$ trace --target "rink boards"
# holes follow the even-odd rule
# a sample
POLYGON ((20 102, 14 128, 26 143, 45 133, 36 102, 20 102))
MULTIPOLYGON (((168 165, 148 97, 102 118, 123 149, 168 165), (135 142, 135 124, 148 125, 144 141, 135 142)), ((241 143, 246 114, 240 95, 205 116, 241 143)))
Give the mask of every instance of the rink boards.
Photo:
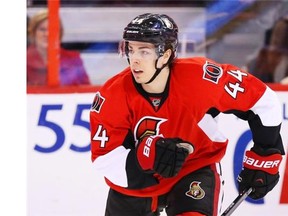
MULTIPOLYGON (((27 94, 27 200, 28 216, 96 216, 104 215, 105 203, 108 189, 104 182, 103 177, 97 174, 93 169, 90 157, 89 108, 94 96, 94 92, 70 93, 48 93, 27 94)), ((252 144, 250 132, 247 123, 231 115, 221 115, 219 117, 219 125, 223 133, 231 140, 222 163, 225 181, 225 196, 223 206, 223 210, 230 204, 237 195, 235 177, 241 168, 241 162, 244 150, 252 144)), ((280 168, 281 179, 274 190, 263 199, 256 201, 246 199, 235 212, 234 216, 241 215, 272 215, 283 216, 288 214, 288 193, 287 189, 288 181, 288 172, 287 157, 286 155, 280 168)), ((282 106, 283 124, 281 131, 286 150, 288 149, 288 91, 277 91, 282 106)))

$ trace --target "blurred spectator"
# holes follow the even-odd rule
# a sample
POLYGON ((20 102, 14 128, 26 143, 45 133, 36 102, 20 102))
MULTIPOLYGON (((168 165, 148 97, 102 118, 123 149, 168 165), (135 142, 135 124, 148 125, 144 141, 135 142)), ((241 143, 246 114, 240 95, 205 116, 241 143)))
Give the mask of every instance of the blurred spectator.
POLYGON ((260 79, 265 82, 274 83, 283 83, 282 80, 286 77, 288 77, 288 16, 285 16, 277 21, 271 30, 271 34, 272 35, 268 34, 268 39, 267 43, 258 53, 257 57, 251 60, 247 65, 247 70, 260 79))
MULTIPOLYGON (((29 44, 27 51, 27 85, 47 85, 47 59, 48 51, 48 14, 47 10, 42 10, 35 15, 30 18, 29 23, 29 44)), ((85 70, 82 60, 78 51, 74 51, 63 49, 65 48, 60 47, 60 85, 71 85, 90 84, 89 78, 85 70)), ((60 21, 60 35, 61 39, 63 35, 63 27, 60 21)))

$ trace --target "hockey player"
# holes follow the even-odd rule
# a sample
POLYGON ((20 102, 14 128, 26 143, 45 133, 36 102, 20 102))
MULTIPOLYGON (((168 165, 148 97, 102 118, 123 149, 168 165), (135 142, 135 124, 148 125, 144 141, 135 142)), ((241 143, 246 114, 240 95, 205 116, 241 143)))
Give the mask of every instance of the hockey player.
POLYGON ((220 64, 204 57, 177 59, 176 54, 178 42, 178 28, 173 19, 163 14, 144 14, 138 16, 130 22, 124 30, 124 50, 130 66, 107 81, 96 94, 90 112, 92 161, 97 172, 101 172, 110 188, 106 206, 106 216, 138 216, 158 215, 163 208, 169 216, 179 215, 184 216, 215 215, 219 214, 222 194, 222 186, 220 162, 224 155, 228 142, 227 138, 217 129, 217 124, 214 118, 220 113, 230 113, 248 122, 253 134, 254 146, 246 152, 242 170, 238 177, 240 192, 247 188, 254 187, 250 197, 256 199, 264 197, 279 181, 279 167, 284 151, 281 137, 279 133, 282 118, 279 102, 275 93, 258 79, 237 67, 229 64, 220 64))

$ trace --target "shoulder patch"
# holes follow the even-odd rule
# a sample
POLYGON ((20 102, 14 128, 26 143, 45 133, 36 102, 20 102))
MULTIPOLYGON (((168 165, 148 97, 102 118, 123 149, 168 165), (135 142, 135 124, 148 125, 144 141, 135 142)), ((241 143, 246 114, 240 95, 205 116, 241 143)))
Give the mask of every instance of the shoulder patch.
POLYGON ((102 96, 101 95, 99 91, 98 91, 95 96, 91 107, 91 111, 97 111, 95 112, 100 113, 101 108, 105 100, 106 99, 102 96))
POLYGON ((203 79, 207 80, 216 84, 217 84, 219 80, 223 73, 223 72, 222 68, 213 63, 206 61, 206 62, 203 66, 203 79))

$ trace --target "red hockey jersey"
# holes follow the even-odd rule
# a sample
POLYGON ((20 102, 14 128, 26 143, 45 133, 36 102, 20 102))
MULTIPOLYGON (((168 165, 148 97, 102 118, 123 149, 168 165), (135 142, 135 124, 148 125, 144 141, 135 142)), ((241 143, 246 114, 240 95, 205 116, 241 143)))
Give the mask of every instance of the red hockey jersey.
POLYGON ((91 135, 91 146, 92 160, 96 169, 104 175, 107 183, 111 188, 128 195, 144 197, 154 197, 168 192, 179 179, 191 172, 200 168, 220 161, 224 155, 228 141, 226 137, 219 131, 214 117, 221 113, 232 113, 245 120, 249 121, 255 144, 263 146, 277 147, 283 152, 283 147, 279 131, 282 118, 280 106, 276 94, 257 78, 235 66, 227 64, 220 64, 203 57, 197 57, 186 59, 177 59, 173 64, 165 91, 160 95, 152 95, 145 92, 140 85, 135 82, 129 67, 107 81, 96 95, 90 113, 91 135), (194 145, 194 152, 188 158, 177 176, 170 178, 162 178, 156 174, 150 177, 156 179, 155 183, 150 184, 145 181, 138 178, 133 169, 140 169, 136 162, 129 156, 134 151, 138 141, 144 136, 161 134, 167 138, 178 137, 189 142, 194 145), (134 181, 138 181, 137 186, 132 187, 134 181), (267 135, 262 136, 263 132, 267 135))

